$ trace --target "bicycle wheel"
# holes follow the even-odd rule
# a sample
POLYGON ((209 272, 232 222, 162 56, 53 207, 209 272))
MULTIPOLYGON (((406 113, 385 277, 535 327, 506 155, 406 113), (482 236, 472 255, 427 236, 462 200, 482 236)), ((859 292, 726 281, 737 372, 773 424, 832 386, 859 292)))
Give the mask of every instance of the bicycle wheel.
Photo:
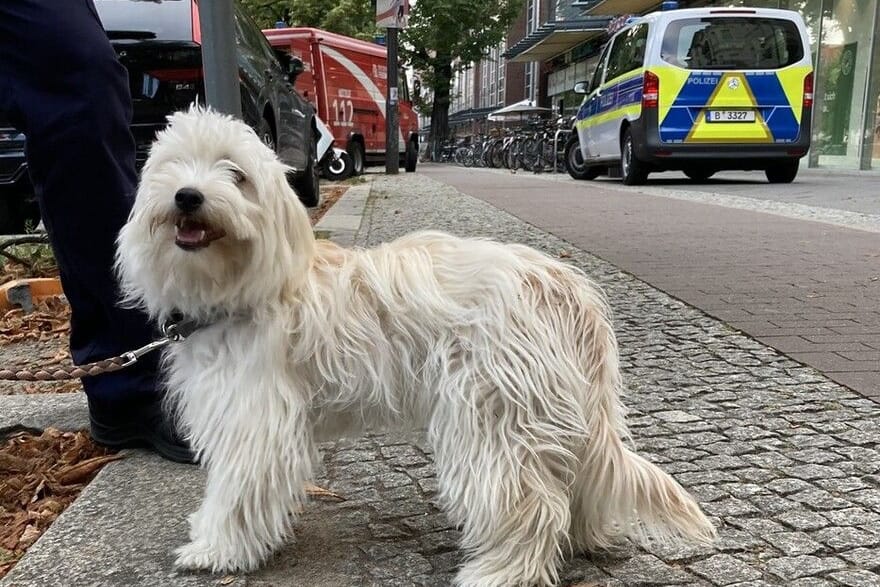
POLYGON ((522 159, 522 138, 515 138, 509 145, 505 155, 505 167, 515 172, 520 167, 522 159))
POLYGON ((504 141, 500 139, 493 142, 490 151, 490 167, 496 168, 500 168, 504 167, 504 141))
POLYGON ((520 163, 524 169, 530 170, 534 170, 538 161, 539 149, 539 140, 532 137, 527 137, 522 141, 520 151, 521 155, 520 159, 520 163))

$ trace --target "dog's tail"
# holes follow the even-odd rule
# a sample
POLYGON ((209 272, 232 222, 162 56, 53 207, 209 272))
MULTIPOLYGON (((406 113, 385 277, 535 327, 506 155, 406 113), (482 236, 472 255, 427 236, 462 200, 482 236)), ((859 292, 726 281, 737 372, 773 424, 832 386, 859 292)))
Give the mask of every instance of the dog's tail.
POLYGON ((585 357, 590 388, 583 401, 588 428, 589 439, 584 449, 572 499, 572 536, 574 545, 583 550, 610 548, 625 536, 643 545, 653 540, 678 543, 712 543, 716 531, 694 499, 668 474, 630 449, 625 442, 628 438, 623 408, 619 400, 621 388, 617 343, 612 329, 607 306, 601 302, 599 312, 586 324, 585 357))

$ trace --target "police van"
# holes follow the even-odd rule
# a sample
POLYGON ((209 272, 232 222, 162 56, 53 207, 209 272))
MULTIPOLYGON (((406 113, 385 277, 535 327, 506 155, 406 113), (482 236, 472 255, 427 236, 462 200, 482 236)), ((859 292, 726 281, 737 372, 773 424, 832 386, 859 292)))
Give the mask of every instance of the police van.
POLYGON ((591 81, 578 82, 573 90, 585 96, 577 114, 574 131, 566 146, 566 165, 575 179, 591 179, 618 168, 625 185, 643 184, 651 171, 680 170, 695 181, 706 180, 719 170, 764 170, 770 183, 789 183, 796 177, 800 159, 809 151, 813 97, 813 75, 807 30, 799 13, 785 10, 753 8, 701 8, 663 10, 630 20, 605 44, 591 81))

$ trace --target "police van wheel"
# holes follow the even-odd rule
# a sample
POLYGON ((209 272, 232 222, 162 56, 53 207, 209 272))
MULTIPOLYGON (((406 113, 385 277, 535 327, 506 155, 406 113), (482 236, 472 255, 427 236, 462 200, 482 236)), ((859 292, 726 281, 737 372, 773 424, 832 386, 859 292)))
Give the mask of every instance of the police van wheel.
POLYGON ((601 168, 585 166, 577 134, 573 132, 566 143, 564 150, 565 156, 565 167, 571 177, 578 180, 593 180, 600 174, 601 168))
POLYGON ((767 178, 770 183, 791 183, 795 178, 798 172, 799 166, 799 160, 780 163, 766 169, 765 172, 767 178))
POLYGON ((643 161, 639 160, 635 152, 633 139, 631 131, 628 127, 624 132, 621 144, 621 172, 622 180, 625 185, 640 185, 645 183, 649 172, 646 165, 643 161))

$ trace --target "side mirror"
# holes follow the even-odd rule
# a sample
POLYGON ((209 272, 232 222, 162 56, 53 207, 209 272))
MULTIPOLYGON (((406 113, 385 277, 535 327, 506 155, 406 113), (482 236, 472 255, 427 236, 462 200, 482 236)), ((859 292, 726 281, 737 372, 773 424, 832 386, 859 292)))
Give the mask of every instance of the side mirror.
POLYGON ((580 81, 582 82, 577 82, 574 86, 573 91, 577 94, 587 94, 589 90, 589 82, 585 81, 580 81))
POLYGON ((295 83, 296 79, 299 75, 305 71, 305 67, 303 61, 296 57, 292 57, 289 63, 287 71, 289 80, 291 84, 295 83))

